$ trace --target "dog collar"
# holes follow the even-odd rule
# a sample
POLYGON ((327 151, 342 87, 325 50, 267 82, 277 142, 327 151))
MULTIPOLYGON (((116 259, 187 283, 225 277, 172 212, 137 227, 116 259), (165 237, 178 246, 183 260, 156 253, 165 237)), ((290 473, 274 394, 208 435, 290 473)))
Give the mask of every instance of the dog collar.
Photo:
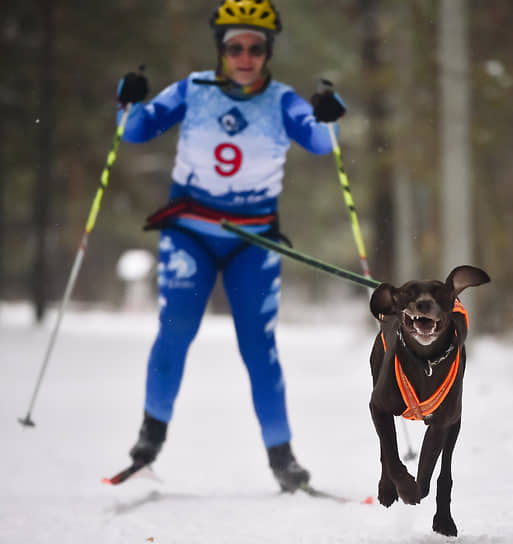
MULTIPOLYGON (((432 376, 433 368, 445 361, 456 347, 451 343, 443 354, 439 357, 435 359, 422 359, 421 361, 426 364, 424 368, 425 373, 428 377, 432 376)), ((397 331, 397 335, 403 347, 409 352, 418 360, 418 356, 417 356, 411 352, 410 348, 406 344, 404 339, 400 327, 397 331)))

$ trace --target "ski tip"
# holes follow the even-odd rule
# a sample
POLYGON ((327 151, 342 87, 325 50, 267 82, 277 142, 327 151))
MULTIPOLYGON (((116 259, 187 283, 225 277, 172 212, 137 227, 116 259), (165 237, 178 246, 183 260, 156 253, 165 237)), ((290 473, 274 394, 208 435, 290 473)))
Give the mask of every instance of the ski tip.
POLYGON ((362 500, 362 504, 369 504, 369 505, 374 503, 374 498, 372 496, 368 496, 363 502, 362 500))
POLYGON ((117 474, 110 478, 102 478, 102 483, 110 485, 117 485, 122 483, 131 477, 136 473, 142 469, 146 465, 139 463, 134 463, 128 467, 117 474))

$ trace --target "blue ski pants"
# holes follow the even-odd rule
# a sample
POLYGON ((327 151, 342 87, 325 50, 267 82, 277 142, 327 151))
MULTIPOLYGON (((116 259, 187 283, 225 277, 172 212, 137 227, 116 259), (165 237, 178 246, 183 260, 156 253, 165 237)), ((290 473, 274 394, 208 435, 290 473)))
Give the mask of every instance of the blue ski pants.
POLYGON ((287 416, 284 381, 278 357, 274 333, 279 305, 281 260, 278 254, 253 246, 249 246, 232 237, 220 237, 175 228, 162 230, 159 246, 159 287, 160 321, 159 331, 150 354, 147 373, 145 410, 156 419, 167 422, 172 418, 174 402, 179 391, 188 349, 197 332, 219 270, 222 274, 224 286, 234 319, 239 349, 249 375, 253 404, 260 426, 265 446, 269 447, 290 441, 291 435, 287 416))

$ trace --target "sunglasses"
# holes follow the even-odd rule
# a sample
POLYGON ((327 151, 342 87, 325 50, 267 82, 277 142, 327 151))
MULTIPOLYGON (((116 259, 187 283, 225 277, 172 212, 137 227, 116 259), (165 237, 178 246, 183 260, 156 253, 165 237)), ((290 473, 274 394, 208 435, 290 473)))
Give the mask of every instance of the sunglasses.
POLYGON ((239 57, 244 51, 248 52, 250 56, 255 57, 261 57, 265 55, 267 51, 267 48, 265 44, 255 44, 246 49, 239 42, 234 44, 228 44, 224 46, 224 51, 228 56, 233 57, 239 57))

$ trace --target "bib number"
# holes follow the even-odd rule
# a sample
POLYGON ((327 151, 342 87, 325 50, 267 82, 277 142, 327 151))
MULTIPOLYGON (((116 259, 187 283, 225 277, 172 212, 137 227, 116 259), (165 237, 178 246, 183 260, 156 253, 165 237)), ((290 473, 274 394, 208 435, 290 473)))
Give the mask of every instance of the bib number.
POLYGON ((241 167, 243 155, 241 150, 236 146, 230 143, 222 143, 217 146, 214 151, 215 159, 220 163, 215 165, 215 169, 218 174, 225 177, 234 175, 241 167))

